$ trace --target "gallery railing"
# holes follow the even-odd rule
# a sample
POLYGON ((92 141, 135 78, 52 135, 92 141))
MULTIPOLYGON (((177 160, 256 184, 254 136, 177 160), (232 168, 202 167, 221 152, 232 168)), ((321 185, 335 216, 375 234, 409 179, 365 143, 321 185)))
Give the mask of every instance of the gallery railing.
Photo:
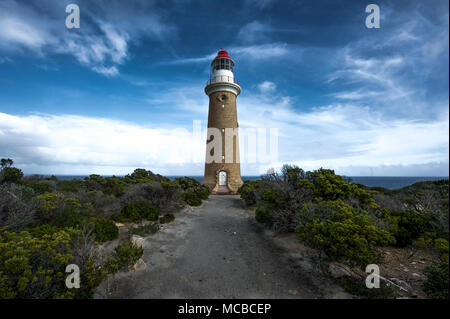
POLYGON ((239 85, 239 83, 234 77, 228 76, 214 76, 216 77, 211 78, 207 81, 206 85, 208 85, 212 83, 221 82, 225 82, 234 83, 239 85))

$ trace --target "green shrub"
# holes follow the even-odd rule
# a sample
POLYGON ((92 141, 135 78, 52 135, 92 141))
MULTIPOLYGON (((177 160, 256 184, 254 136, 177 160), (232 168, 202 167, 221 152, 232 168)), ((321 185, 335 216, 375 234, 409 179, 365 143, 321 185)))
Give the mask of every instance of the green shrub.
POLYGON ((281 190, 269 189, 267 189, 263 191, 261 198, 265 203, 266 206, 271 209, 276 209, 285 208, 287 204, 286 198, 281 190))
MULTIPOLYGON (((84 183, 83 187, 85 187, 89 190, 93 191, 102 191, 104 194, 118 196, 122 196, 127 185, 127 182, 125 178, 120 178, 115 176, 109 177, 103 177, 97 174, 93 174, 84 179, 84 183)), ((66 185, 67 189, 73 188, 77 188, 81 186, 74 180, 68 185, 66 185)))
POLYGON ((208 199, 208 198, 210 194, 209 188, 204 185, 201 185, 201 186, 194 188, 195 192, 200 199, 204 200, 208 199))
POLYGON ((305 178, 305 174, 304 170, 296 166, 288 165, 284 164, 281 170, 281 172, 283 181, 292 186, 295 187, 298 185, 299 181, 305 178))
POLYGON ((258 222, 262 223, 266 223, 270 222, 271 216, 269 210, 261 208, 262 207, 257 207, 255 213, 255 218, 258 222))
POLYGON ((166 196, 175 193, 179 190, 180 186, 177 182, 167 181, 161 181, 160 183, 163 189, 166 196))
POLYGON ((117 176, 113 176, 111 177, 106 177, 103 179, 102 186, 102 191, 104 194, 117 196, 118 197, 123 195, 125 190, 127 186, 126 182, 121 178, 115 177, 117 176))
POLYGON ((25 231, 18 233, 10 233, 0 229, 0 283, 0 298, 54 298, 66 291, 65 280, 65 267, 72 262, 71 240, 79 233, 73 230, 68 229, 66 230, 61 230, 50 235, 44 235, 40 237, 34 237, 29 232, 25 231))
POLYGON ((117 218, 118 221, 127 221, 134 222, 139 221, 144 219, 147 220, 156 221, 158 218, 158 209, 147 201, 136 201, 125 205, 122 209, 120 214, 117 218))
POLYGON ((159 223, 162 224, 168 223, 172 222, 175 218, 176 217, 172 214, 165 214, 165 215, 160 217, 159 219, 159 223))
POLYGON ((39 204, 37 212, 38 220, 40 224, 50 224, 62 228, 67 227, 71 227, 75 228, 81 225, 88 217, 92 216, 92 211, 87 210, 76 198, 64 197, 64 195, 45 192, 44 194, 36 196, 39 204))
POLYGON ((427 277, 422 286, 424 292, 430 297, 436 299, 449 299, 449 265, 448 261, 446 262, 441 262, 428 267, 425 269, 424 273, 427 277))
POLYGON ((296 231, 300 240, 310 246, 324 252, 331 260, 337 260, 344 259, 352 264, 356 264, 364 267, 368 264, 374 262, 378 255, 374 247, 377 245, 383 246, 394 243, 394 240, 388 232, 377 229, 373 224, 368 216, 364 212, 358 211, 343 202, 339 200, 335 201, 322 202, 315 207, 312 220, 306 220, 297 227, 296 231))
POLYGON ((72 192, 74 193, 79 191, 83 189, 84 188, 84 184, 83 181, 76 179, 72 179, 74 180, 64 180, 58 181, 57 186, 58 190, 62 191, 63 192, 72 192))
POLYGON ((193 206, 197 206, 201 205, 202 201, 200 197, 198 196, 194 190, 190 189, 188 189, 182 193, 182 197, 183 199, 188 205, 193 206))
POLYGON ((93 218, 88 219, 88 223, 90 223, 94 225, 94 233, 96 241, 100 242, 104 242, 116 239, 118 236, 119 232, 118 228, 112 220, 103 218, 97 218, 91 217, 93 218))
POLYGON ((143 255, 143 251, 142 247, 138 247, 130 242, 127 242, 122 244, 115 248, 112 260, 111 259, 110 264, 114 265, 114 268, 120 270, 125 270, 136 263, 143 255))
POLYGON ((343 287, 345 291, 355 296, 365 299, 383 299, 394 298, 396 294, 392 286, 387 285, 384 281, 380 282, 380 287, 371 289, 367 288, 365 283, 365 279, 360 280, 350 277, 343 277, 338 280, 339 284, 343 287))
POLYGON ((342 200, 352 198, 357 198, 362 205, 369 205, 375 203, 370 192, 354 183, 347 182, 344 177, 335 174, 334 170, 324 169, 322 168, 313 172, 307 172, 307 176, 311 179, 314 186, 314 196, 323 200, 335 200, 340 199, 342 200))
POLYGON ((133 173, 125 176, 124 180, 126 181, 124 182, 135 183, 150 183, 154 181, 160 182, 163 181, 170 181, 169 179, 159 174, 155 174, 148 170, 143 169, 141 168, 137 168, 139 169, 135 169, 133 173))
POLYGON ((34 193, 39 194, 43 194, 46 192, 52 192, 52 182, 47 180, 42 180, 35 182, 31 183, 27 183, 34 191, 34 193))
POLYGON ((240 195, 242 199, 244 199, 245 203, 250 206, 256 204, 257 198, 256 194, 258 189, 259 189, 260 183, 259 181, 245 181, 243 185, 239 188, 238 192, 240 195))
POLYGON ((23 172, 19 169, 14 167, 4 167, 4 168, 0 170, 0 183, 18 183, 22 180, 23 176, 23 172))
POLYGON ((186 190, 190 188, 193 188, 201 186, 200 181, 199 183, 196 179, 188 177, 177 177, 179 178, 175 178, 174 181, 175 182, 184 190, 186 190))
POLYGON ((22 184, 17 184, 15 187, 16 190, 21 193, 24 197, 29 198, 31 198, 34 194, 35 196, 35 192, 33 188, 29 186, 22 184))
POLYGON ((47 224, 44 224, 37 227, 28 229, 27 231, 34 237, 38 237, 38 238, 46 236, 47 237, 53 235, 53 234, 58 232, 61 231, 61 228, 56 226, 47 224))
POLYGON ((412 244, 414 240, 418 238, 427 231, 430 230, 429 224, 431 220, 430 217, 418 212, 406 210, 398 211, 392 211, 384 210, 385 213, 384 216, 391 224, 391 232, 394 236, 396 240, 396 247, 405 247, 412 244))
POLYGON ((200 206, 201 202, 209 197, 210 191, 206 186, 202 185, 196 180, 192 178, 187 177, 175 178, 173 181, 180 185, 183 190, 181 197, 188 205, 193 206, 200 206))
POLYGON ((129 230, 130 233, 136 235, 143 236, 143 237, 149 234, 153 234, 157 232, 159 229, 159 225, 156 223, 149 223, 149 224, 141 226, 134 227, 129 230))
POLYGON ((448 254, 449 252, 449 244, 448 240, 441 238, 439 238, 434 241, 434 249, 439 252, 443 254, 448 254))
MULTIPOLYGON (((70 228, 56 230, 54 226, 43 225, 29 232, 11 233, 0 228, 0 299, 7 298, 37 298, 41 299, 56 298, 92 298, 94 289, 103 281, 108 274, 131 266, 143 255, 143 250, 128 242, 116 248, 112 257, 103 262, 94 255, 87 254, 80 255, 80 248, 77 243, 81 232, 70 228), (66 265, 76 263, 80 268, 80 289, 68 289, 65 284, 66 275, 66 265)), ((82 254, 85 247, 82 242, 82 254)))
POLYGON ((309 189, 314 190, 314 186, 312 182, 310 180, 306 179, 300 179, 297 184, 297 188, 300 189, 309 189))

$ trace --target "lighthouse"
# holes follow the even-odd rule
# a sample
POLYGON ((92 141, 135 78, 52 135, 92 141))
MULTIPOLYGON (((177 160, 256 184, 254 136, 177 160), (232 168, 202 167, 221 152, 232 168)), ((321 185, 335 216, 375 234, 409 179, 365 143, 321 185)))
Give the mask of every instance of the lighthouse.
POLYGON ((235 79, 233 71, 234 67, 234 62, 225 50, 221 49, 211 63, 210 76, 205 88, 205 92, 209 97, 208 128, 204 177, 202 184, 208 186, 213 194, 236 194, 239 188, 243 183, 240 171, 238 125, 236 100, 241 91, 241 88, 235 79))

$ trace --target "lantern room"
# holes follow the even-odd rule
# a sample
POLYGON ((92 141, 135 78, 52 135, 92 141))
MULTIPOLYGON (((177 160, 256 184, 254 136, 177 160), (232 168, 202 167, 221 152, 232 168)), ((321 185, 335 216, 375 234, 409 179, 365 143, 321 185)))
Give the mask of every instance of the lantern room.
POLYGON ((207 83, 222 82, 227 82, 236 83, 234 79, 233 69, 234 67, 234 63, 230 56, 229 56, 227 51, 226 51, 221 48, 217 55, 212 62, 211 65, 210 79, 207 83))
POLYGON ((234 62, 225 50, 221 49, 218 53, 214 60, 212 61, 211 66, 211 74, 218 70, 228 70, 232 72, 233 72, 234 62))

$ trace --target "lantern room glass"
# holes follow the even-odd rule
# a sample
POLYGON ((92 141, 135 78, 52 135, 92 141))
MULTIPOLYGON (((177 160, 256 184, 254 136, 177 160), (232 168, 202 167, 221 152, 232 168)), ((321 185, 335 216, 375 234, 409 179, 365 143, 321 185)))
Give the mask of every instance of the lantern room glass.
POLYGON ((234 64, 233 61, 227 58, 218 58, 214 60, 211 67, 211 73, 212 73, 217 70, 221 70, 221 69, 233 71, 234 64))

